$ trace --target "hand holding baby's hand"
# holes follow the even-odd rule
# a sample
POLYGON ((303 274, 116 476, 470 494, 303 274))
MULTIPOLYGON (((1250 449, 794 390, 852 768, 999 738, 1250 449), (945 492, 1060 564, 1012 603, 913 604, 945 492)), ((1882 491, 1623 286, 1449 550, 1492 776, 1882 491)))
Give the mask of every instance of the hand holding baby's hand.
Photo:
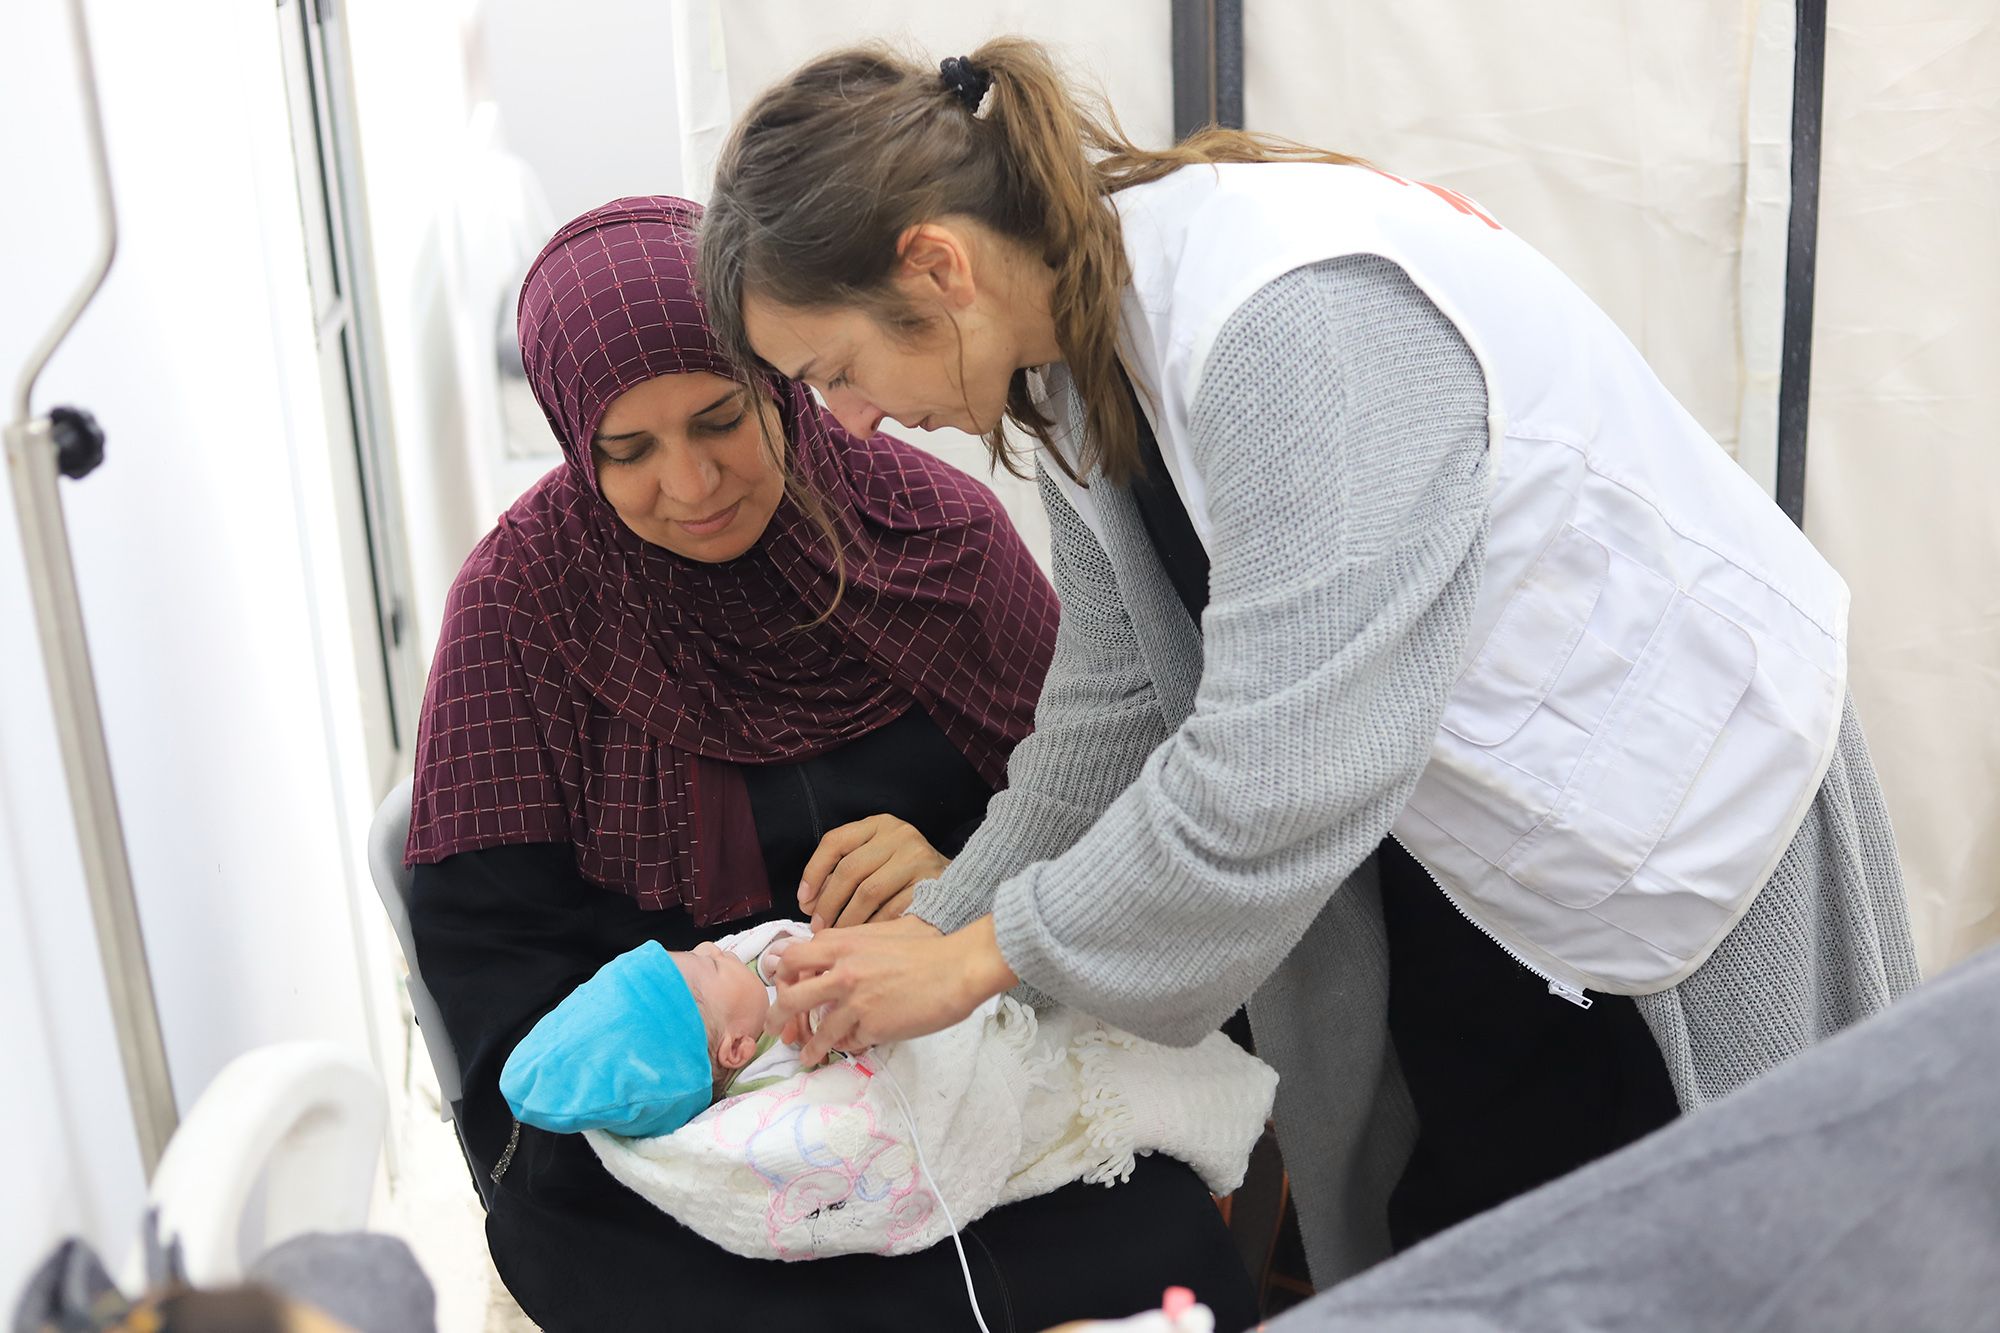
MULTIPOLYGON (((809 1012, 794 1014, 785 1021, 780 1031, 780 1040, 789 1045, 800 1045, 808 1040, 819 1017, 826 1009, 823 1005, 809 1012)), ((936 926, 917 917, 905 914, 889 921, 876 924, 876 929, 884 933, 899 932, 924 937, 939 937, 941 933, 936 926)), ((775 964, 782 951, 775 947, 765 955, 775 964)), ((802 937, 792 937, 780 942, 787 948, 802 937)), ((794 979, 801 980, 818 972, 801 972, 794 979)))
POLYGON ((823 933, 788 950, 773 969, 778 991, 766 1029, 801 1037, 801 1060, 809 1067, 832 1051, 860 1052, 883 1042, 907 1039, 938 1031, 965 1018, 979 1003, 1019 983, 998 948, 990 916, 947 936, 923 922, 897 921, 823 933), (806 1034, 803 1016, 818 1013, 819 1019, 806 1034))

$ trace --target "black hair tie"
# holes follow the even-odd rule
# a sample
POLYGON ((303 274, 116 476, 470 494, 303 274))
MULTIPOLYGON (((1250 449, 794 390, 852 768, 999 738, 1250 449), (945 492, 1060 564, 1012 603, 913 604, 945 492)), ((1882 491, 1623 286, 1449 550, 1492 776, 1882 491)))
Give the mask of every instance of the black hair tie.
POLYGON ((944 87, 960 100, 967 110, 977 116, 993 81, 989 72, 975 65, 967 57, 955 56, 944 59, 940 64, 940 76, 944 87))

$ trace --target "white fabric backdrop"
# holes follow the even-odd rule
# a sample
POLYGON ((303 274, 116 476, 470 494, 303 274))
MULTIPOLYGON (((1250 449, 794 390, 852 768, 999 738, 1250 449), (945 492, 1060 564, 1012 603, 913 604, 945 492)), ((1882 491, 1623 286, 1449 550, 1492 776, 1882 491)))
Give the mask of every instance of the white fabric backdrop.
POLYGON ((1853 586, 1852 682, 1896 822, 1922 958, 1933 969, 2000 939, 2000 521, 2000 447, 1995 369, 2000 353, 2000 7, 1991 0, 1901 0, 1893 6, 1833 5, 1829 40, 1807 487, 1807 530, 1853 586))
POLYGON ((1388 169, 1458 188, 1547 254, 1616 319, 1679 398, 1726 448, 1738 437, 1738 258, 1744 223, 1744 125, 1754 5, 1738 0, 1679 0, 1674 5, 1577 4, 1567 0, 1520 0, 1498 7, 1453 0, 1404 0, 1391 6, 1294 3, 1245 5, 1245 121, 1249 127, 1356 154, 1388 169))

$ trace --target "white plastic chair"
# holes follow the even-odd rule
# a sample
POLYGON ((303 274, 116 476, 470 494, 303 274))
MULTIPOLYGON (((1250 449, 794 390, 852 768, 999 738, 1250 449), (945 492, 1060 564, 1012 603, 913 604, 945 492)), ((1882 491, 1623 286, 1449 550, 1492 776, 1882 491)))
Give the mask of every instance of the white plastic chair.
MULTIPOLYGON (((188 1279, 200 1286, 240 1283, 249 1264, 272 1247, 307 1232, 358 1231, 366 1225, 387 1116, 380 1080, 365 1060, 328 1041, 281 1043, 251 1051, 228 1064, 203 1093, 168 1145, 149 1192, 162 1243, 179 1245, 188 1279)), ((144 1252, 129 1260, 124 1284, 134 1291, 146 1283, 144 1252)))

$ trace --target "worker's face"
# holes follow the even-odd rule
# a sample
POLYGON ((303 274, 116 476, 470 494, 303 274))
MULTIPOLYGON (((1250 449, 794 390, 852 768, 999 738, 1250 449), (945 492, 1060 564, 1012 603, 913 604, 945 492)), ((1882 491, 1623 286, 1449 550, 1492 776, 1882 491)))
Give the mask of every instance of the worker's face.
POLYGON ((813 386, 845 429, 862 437, 873 433, 885 418, 922 431, 948 426, 977 435, 992 431, 1004 414, 1011 379, 1020 362, 1002 284, 981 284, 981 273, 994 274, 993 246, 960 229, 928 224, 912 229, 903 246, 903 264, 891 281, 890 304, 915 321, 910 327, 890 327, 876 313, 856 306, 792 308, 750 289, 744 295, 742 313, 746 335, 758 356, 782 374, 813 386))
POLYGON ((631 388, 612 402, 600 423, 591 447, 600 489, 621 520, 641 539, 693 560, 715 563, 734 559, 749 550, 763 534, 784 495, 783 465, 765 438, 782 439, 775 407, 759 390, 708 372, 664 375, 631 388))

